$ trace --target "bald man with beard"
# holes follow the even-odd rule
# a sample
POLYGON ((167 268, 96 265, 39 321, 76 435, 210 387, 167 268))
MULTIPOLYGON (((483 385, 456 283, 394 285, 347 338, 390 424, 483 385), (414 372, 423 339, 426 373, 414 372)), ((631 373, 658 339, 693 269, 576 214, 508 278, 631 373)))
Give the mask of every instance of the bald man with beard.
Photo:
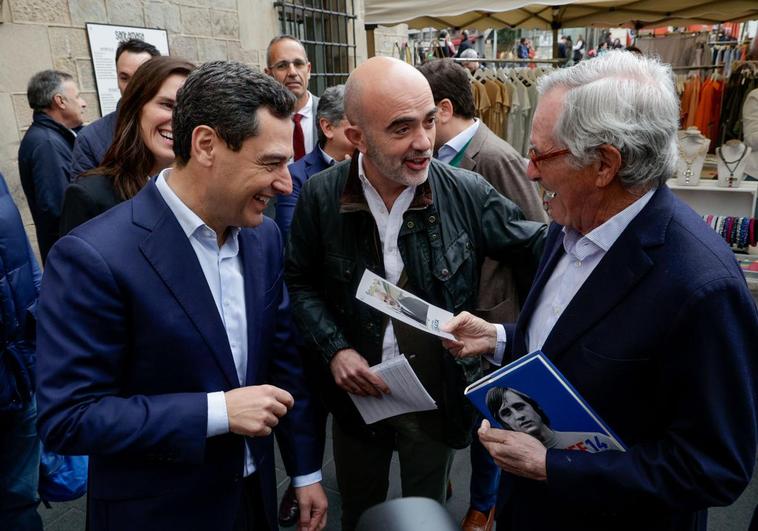
POLYGON ((463 395, 463 388, 481 375, 481 361, 456 360, 442 348, 439 339, 387 317, 354 298, 361 276, 368 269, 425 300, 453 312, 476 308, 481 266, 485 257, 535 267, 541 253, 545 231, 544 224, 526 221, 520 209, 495 191, 480 175, 432 160, 437 111, 428 82, 416 69, 400 61, 379 56, 364 63, 351 74, 345 89, 345 111, 351 125, 345 133, 357 149, 351 160, 344 161, 306 181, 293 218, 286 260, 286 278, 292 300, 295 319, 310 349, 321 364, 323 395, 334 415, 334 453, 339 490, 343 499, 342 529, 353 530, 362 511, 386 499, 390 461, 394 450, 399 452, 403 496, 426 496, 444 504, 447 481, 454 450, 469 445, 473 412, 463 395), (381 397, 390 390, 369 368, 402 353, 438 406, 437 410, 404 414, 366 426, 348 395, 381 397))

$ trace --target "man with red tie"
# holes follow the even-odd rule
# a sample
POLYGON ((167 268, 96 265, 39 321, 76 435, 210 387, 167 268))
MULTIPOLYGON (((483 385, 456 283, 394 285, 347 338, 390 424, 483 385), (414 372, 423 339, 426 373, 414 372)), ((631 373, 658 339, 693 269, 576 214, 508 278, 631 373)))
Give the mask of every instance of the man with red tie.
POLYGON ((313 150, 318 134, 318 124, 316 120, 316 112, 319 99, 308 91, 308 86, 311 68, 304 46, 297 38, 290 35, 280 35, 271 40, 267 48, 267 66, 264 71, 293 93, 297 98, 293 115, 294 129, 293 137, 294 161, 298 160, 313 150))

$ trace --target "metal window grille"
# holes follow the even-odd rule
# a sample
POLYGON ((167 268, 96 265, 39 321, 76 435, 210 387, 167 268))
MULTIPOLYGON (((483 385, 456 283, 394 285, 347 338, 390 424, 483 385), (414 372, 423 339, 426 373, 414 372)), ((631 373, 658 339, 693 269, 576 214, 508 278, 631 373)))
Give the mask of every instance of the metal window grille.
POLYGON ((282 33, 290 34, 300 39, 304 46, 312 67, 309 90, 319 96, 327 87, 346 82, 350 71, 350 63, 356 66, 356 37, 354 0, 278 0, 273 3, 278 9, 281 29, 282 33))

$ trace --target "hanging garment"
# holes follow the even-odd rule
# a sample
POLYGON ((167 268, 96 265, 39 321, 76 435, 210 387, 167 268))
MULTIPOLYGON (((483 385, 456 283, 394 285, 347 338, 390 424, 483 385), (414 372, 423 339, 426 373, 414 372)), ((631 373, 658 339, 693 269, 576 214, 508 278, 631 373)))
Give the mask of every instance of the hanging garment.
POLYGON ((702 81, 699 75, 698 76, 693 77, 693 92, 689 103, 686 122, 682 125, 684 129, 694 126, 697 111, 697 107, 700 99, 700 94, 702 86, 702 81))
POLYGON ((471 86, 474 98, 475 112, 476 117, 482 119, 485 114, 490 107, 491 104, 485 88, 479 80, 471 80, 471 86))
POLYGON ((723 81, 709 78, 703 85, 696 113, 694 125, 700 130, 702 134, 711 140, 711 151, 715 148, 719 134, 719 122, 721 110, 721 99, 724 87, 723 81))
POLYGON ((484 114, 483 121, 488 127, 492 131, 499 136, 503 137, 503 125, 510 108, 510 103, 507 91, 505 91, 503 84, 498 80, 486 78, 483 82, 490 103, 490 107, 484 114))

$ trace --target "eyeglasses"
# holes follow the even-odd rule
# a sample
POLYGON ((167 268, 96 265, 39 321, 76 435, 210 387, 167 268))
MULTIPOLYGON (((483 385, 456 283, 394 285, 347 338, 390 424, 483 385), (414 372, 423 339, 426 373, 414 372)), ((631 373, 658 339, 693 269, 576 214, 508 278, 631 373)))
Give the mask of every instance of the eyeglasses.
POLYGON ((288 71, 292 64, 298 70, 304 69, 308 63, 301 59, 297 59, 293 61, 288 61, 286 60, 280 61, 269 67, 270 68, 277 71, 282 72, 288 71))
POLYGON ((558 157, 566 155, 572 152, 568 149, 562 149, 550 152, 540 155, 533 147, 528 149, 528 157, 536 167, 538 163, 558 157))

